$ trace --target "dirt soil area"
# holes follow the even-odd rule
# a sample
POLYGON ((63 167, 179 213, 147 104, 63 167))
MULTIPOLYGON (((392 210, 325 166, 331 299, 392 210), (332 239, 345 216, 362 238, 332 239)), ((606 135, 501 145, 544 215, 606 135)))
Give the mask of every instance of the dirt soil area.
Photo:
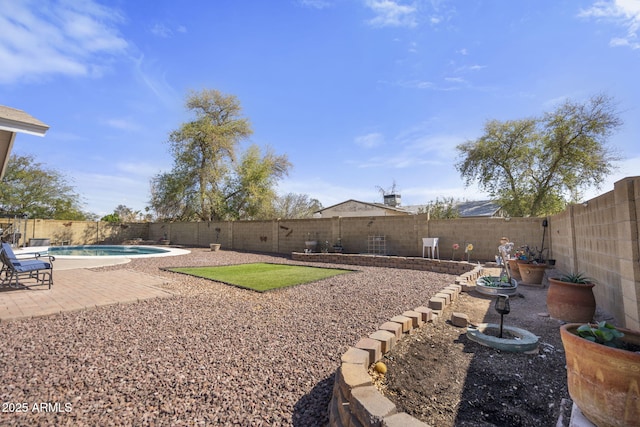
POLYGON ((475 291, 461 294, 458 300, 447 308, 436 322, 423 326, 412 335, 403 338, 383 359, 389 369, 385 376, 377 375, 376 386, 402 410, 432 426, 545 426, 568 425, 572 403, 568 394, 566 380, 565 357, 559 333, 561 322, 546 316, 546 288, 525 287, 520 285, 518 294, 510 298, 510 313, 504 316, 504 325, 518 327, 531 332, 540 337, 538 351, 532 354, 503 352, 468 340, 465 329, 453 326, 450 321, 452 312, 467 314, 472 324, 485 323, 500 323, 500 316, 495 310, 495 298, 484 296, 475 291))

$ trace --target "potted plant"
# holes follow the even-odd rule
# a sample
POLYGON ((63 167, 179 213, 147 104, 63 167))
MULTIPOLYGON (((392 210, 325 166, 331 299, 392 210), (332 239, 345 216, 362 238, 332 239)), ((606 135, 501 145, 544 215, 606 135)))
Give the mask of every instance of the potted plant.
POLYGON ((215 243, 210 243, 210 250, 213 251, 217 251, 220 249, 221 245, 218 243, 219 235, 221 231, 222 230, 218 227, 214 230, 216 233, 215 243))
POLYGON ((542 257, 542 253, 539 251, 537 255, 528 245, 523 245, 517 253, 517 268, 521 277, 521 283, 525 285, 534 285, 541 286, 547 266, 542 257))
POLYGON ((549 288, 546 301, 548 310, 551 317, 568 322, 577 322, 584 323, 591 322, 595 313, 596 303, 593 291, 595 284, 593 280, 581 273, 570 273, 549 279, 549 288))
POLYGON ((640 332, 615 327, 605 322, 594 324, 571 323, 563 325, 560 330, 566 358, 568 391, 572 399, 586 417, 595 424, 601 427, 638 425, 640 418, 640 396, 638 392, 638 384, 640 384, 640 332))
POLYGON ((336 253, 341 253, 343 252, 343 248, 341 240, 341 238, 338 238, 336 243, 333 246, 333 252, 336 253))
POLYGON ((311 233, 307 233, 307 238, 304 243, 305 243, 305 253, 315 252, 317 245, 317 239, 313 239, 311 233))
POLYGON ((166 231, 163 235, 162 239, 160 239, 159 243, 162 245, 169 245, 170 243, 170 239, 169 241, 166 231))

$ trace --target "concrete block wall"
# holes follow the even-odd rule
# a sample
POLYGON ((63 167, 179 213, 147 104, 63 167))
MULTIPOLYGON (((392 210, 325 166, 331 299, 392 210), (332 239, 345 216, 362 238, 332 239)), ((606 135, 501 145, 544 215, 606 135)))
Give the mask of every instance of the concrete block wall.
MULTIPOLYGON (((449 298, 432 297, 429 302, 397 315, 380 325, 377 331, 361 339, 341 356, 341 364, 336 372, 332 397, 328 408, 330 426, 335 427, 366 426, 395 427, 428 427, 428 424, 399 411, 395 404, 377 390, 368 371, 371 365, 382 359, 382 357, 396 345, 398 341, 421 327, 429 327, 429 323, 437 321, 446 307, 452 303, 463 290, 461 285, 451 284, 440 291, 449 298)), ((468 283, 483 274, 481 266, 475 266, 473 270, 458 278, 456 282, 468 283)))
POLYGON ((624 317, 624 325, 631 329, 640 330, 640 227, 638 223, 640 216, 640 177, 626 178, 615 183, 614 194, 617 244, 618 268, 619 273, 617 277, 620 281, 617 287, 621 289, 622 302, 624 317))
MULTIPOLYGON (((453 220, 430 220, 427 233, 431 237, 439 237, 440 259, 447 259, 466 260, 465 249, 470 242, 473 246, 473 250, 470 255, 471 260, 492 260, 497 254, 497 249, 501 237, 506 236, 518 247, 526 245, 532 248, 541 247, 544 228, 542 224, 543 218, 461 218, 453 220), (456 243, 461 247, 454 253, 452 248, 456 243)), ((550 246, 548 239, 545 243, 545 248, 550 246)))
POLYGON ((570 272, 575 269, 574 253, 573 248, 575 244, 575 231, 572 222, 573 211, 576 207, 573 205, 560 214, 554 216, 549 223, 548 232, 551 250, 549 258, 556 259, 556 266, 570 272))
POLYGON ((571 205, 562 213, 550 218, 549 234, 553 257, 556 261, 556 267, 559 271, 583 273, 595 280, 594 293, 597 305, 613 315, 621 326, 640 331, 640 304, 638 298, 640 294, 640 247, 638 221, 640 217, 640 177, 629 177, 615 183, 614 190, 603 194, 584 203, 571 205))
MULTIPOLYGON (((32 219, 27 221, 26 238, 50 238, 53 243, 87 244, 106 243, 118 243, 134 239, 158 242, 166 235, 172 244, 205 247, 215 241, 215 229, 220 228, 219 242, 223 249, 229 249, 288 254, 304 251, 304 240, 312 239, 332 245, 341 239, 346 253, 368 253, 368 235, 382 235, 386 237, 388 254, 403 257, 422 257, 421 237, 439 237, 440 258, 445 261, 453 257, 452 246, 455 242, 461 246, 455 254, 456 260, 466 259, 464 249, 467 243, 473 243, 471 262, 494 260, 500 237, 506 236, 518 246, 541 247, 544 234, 547 257, 555 259, 557 269, 563 271, 580 271, 595 279, 598 284, 594 289, 597 304, 612 314, 627 328, 640 329, 640 252, 638 219, 640 215, 640 177, 629 177, 615 183, 613 190, 588 201, 585 205, 570 205, 563 213, 549 217, 547 230, 542 226, 543 218, 465 218, 449 220, 428 220, 426 215, 344 218, 338 217, 323 219, 176 223, 144 223, 112 224, 90 221, 63 221, 32 219)), ((10 219, 4 219, 0 224, 5 228, 10 219)))
MULTIPOLYGON (((84 245, 100 243, 107 244, 121 243, 126 240, 139 239, 148 240, 149 226, 145 223, 114 224, 98 221, 82 221, 48 220, 35 218, 20 222, 22 237, 19 243, 21 247, 32 238, 49 238, 52 245, 84 245)), ((10 230, 10 224, 14 223, 13 219, 8 218, 0 220, 0 227, 10 230)))

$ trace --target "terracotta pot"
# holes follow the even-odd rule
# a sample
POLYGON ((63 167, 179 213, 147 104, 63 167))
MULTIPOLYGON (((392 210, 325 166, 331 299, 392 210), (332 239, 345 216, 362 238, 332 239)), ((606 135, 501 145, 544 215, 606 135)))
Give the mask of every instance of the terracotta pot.
POLYGON ((576 322, 587 323, 592 321, 596 308, 596 303, 593 291, 594 283, 583 284, 564 282, 558 279, 553 278, 549 278, 549 289, 547 293, 547 308, 551 317, 568 322, 576 322))
MULTIPOLYGON (((638 388, 640 381, 640 354, 625 350, 613 348, 587 340, 576 335, 575 331, 581 324, 564 324, 560 330, 566 358, 568 391, 572 399, 587 418, 599 427, 637 426, 640 419, 640 395, 638 388)), ((621 340, 640 345, 640 332, 617 328, 626 335, 621 340)))
POLYGON ((508 262, 508 266, 509 266, 512 277, 521 282, 522 278, 522 277, 519 271, 518 263, 518 259, 509 259, 508 262))
POLYGON ((547 268, 546 264, 535 264, 529 263, 525 261, 518 261, 518 268, 522 279, 521 283, 527 285, 541 285, 544 277, 545 269, 547 268))

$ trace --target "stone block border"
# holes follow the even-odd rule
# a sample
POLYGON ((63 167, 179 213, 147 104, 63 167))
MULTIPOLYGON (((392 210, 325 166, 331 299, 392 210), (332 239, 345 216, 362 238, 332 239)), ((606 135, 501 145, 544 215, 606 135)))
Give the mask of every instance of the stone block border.
POLYGON ((466 274, 472 274, 479 265, 461 261, 454 261, 415 257, 357 254, 327 253, 314 253, 292 252, 292 259, 296 261, 315 262, 367 266, 406 269, 426 271, 430 271, 455 275, 462 277, 466 274))
POLYGON ((422 305, 393 317, 379 327, 377 331, 362 339, 341 356, 341 366, 336 370, 333 392, 329 407, 329 425, 333 427, 368 426, 393 427, 430 427, 425 423, 418 420, 405 413, 399 412, 394 403, 379 392, 368 372, 368 368, 383 357, 400 339, 426 324, 437 321, 445 307, 455 301, 461 292, 473 289, 475 282, 483 273, 483 267, 478 265, 458 277, 455 284, 447 286, 440 292, 443 296, 433 296, 426 306, 422 305))

